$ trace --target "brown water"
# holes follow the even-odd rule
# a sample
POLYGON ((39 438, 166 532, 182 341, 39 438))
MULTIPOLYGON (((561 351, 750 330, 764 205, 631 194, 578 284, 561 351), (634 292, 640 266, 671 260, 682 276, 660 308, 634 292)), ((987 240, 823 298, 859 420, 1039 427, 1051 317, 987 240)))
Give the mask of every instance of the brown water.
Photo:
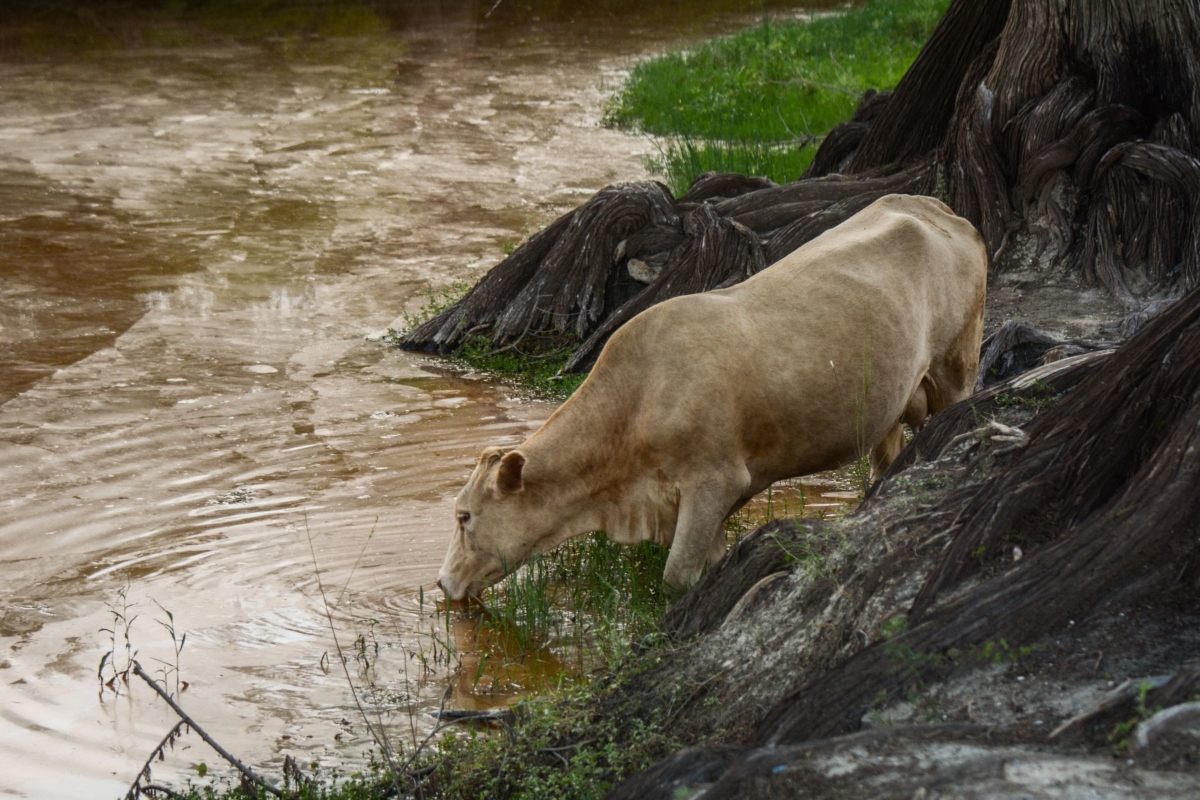
MULTIPOLYGON (((419 304, 421 288, 475 275, 500 258, 503 247, 613 181, 642 179, 646 141, 596 127, 602 100, 634 57, 748 20, 707 7, 685 23, 666 14, 635 17, 482 15, 490 3, 429 3, 418 12, 381 17, 352 37, 271 36, 238 39, 178 23, 158 31, 136 19, 96 20, 125 38, 91 49, 33 37, 37 48, 0 38, 0 498, 0 796, 48 798, 120 796, 174 719, 143 685, 99 695, 96 674, 123 591, 137 617, 129 634, 142 664, 168 675, 175 664, 167 622, 188 636, 180 658, 184 703, 216 739, 248 762, 276 768, 286 753, 327 767, 358 760, 371 744, 336 656, 325 610, 331 608, 350 671, 367 701, 402 739, 428 730, 449 678, 431 659, 432 597, 421 607, 419 588, 431 586, 444 551, 454 495, 483 445, 522 440, 553 409, 382 344, 377 335, 419 304)), ((218 758, 195 736, 184 740, 155 775, 176 778, 218 758)), ((463 671, 454 703, 470 705, 475 683, 463 671)), ((487 683, 521 686, 519 676, 492 676, 487 683)))

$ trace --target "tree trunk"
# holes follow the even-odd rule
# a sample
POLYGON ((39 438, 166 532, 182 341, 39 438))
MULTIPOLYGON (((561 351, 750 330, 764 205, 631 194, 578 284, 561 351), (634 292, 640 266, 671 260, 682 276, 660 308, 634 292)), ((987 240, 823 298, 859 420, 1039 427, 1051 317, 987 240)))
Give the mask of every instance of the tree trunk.
POLYGON ((1200 282, 1200 7, 1184 0, 955 0, 908 73, 891 94, 868 93, 854 119, 831 131, 804 179, 782 186, 742 176, 705 175, 678 201, 657 183, 612 186, 538 234, 491 271, 461 302, 406 336, 405 347, 449 353, 471 336, 488 335, 495 346, 511 345, 528 336, 569 334, 583 343, 567 369, 586 369, 615 328, 641 310, 670 297, 732 284, 773 263, 887 192, 936 194, 980 228, 997 272, 1019 269, 1066 275, 1104 286, 1125 307, 1125 334, 1200 282))
MULTIPOLYGON (((766 674, 745 668, 758 682, 792 684, 769 708, 758 705, 752 687, 725 687, 711 699, 737 705, 741 691, 752 696, 733 714, 749 717, 748 731, 673 755, 616 788, 611 798, 671 797, 678 786, 712 785, 712 797, 785 797, 786 775, 802 772, 801 753, 814 749, 836 752, 882 737, 900 736, 918 753, 915 766, 886 768, 914 785, 886 797, 911 797, 930 777, 937 755, 921 751, 924 734, 968 750, 996 740, 1024 743, 1019 759, 1045 755, 1062 731, 1080 729, 1099 720, 1100 762, 1110 761, 1113 726, 1195 698, 1194 645, 1181 644, 1189 660, 1170 665, 1175 677, 1131 680, 1102 702, 1065 722, 1024 733, 995 725, 964 725, 961 721, 920 728, 878 728, 856 735, 868 710, 888 707, 959 673, 988 669, 977 654, 999 643, 1011 654, 1033 644, 1084 635, 1097 608, 1149 609, 1161 604, 1193 609, 1200 582, 1200 297, 1198 288, 1150 322, 1116 353, 1085 354, 1038 381, 1012 382, 982 392, 934 417, 892 468, 842 533, 861 547, 818 581, 804 585, 779 574, 780 562, 803 551, 812 532, 793 523, 775 523, 745 539, 667 614, 666 630, 678 639, 711 633, 716 642, 681 642, 677 650, 698 649, 702 656, 682 658, 660 683, 671 687, 681 674, 699 688, 718 684, 734 659, 747 657, 736 642, 782 626, 809 644, 766 674), (985 473, 915 513, 901 489, 915 460, 935 460, 1004 404, 1031 402, 1064 393, 1065 397, 1033 419, 1015 445, 982 444, 966 461, 968 473, 985 473), (907 608, 894 608, 886 599, 915 574, 920 588, 907 608), (881 618, 901 619, 906 623, 893 637, 879 636, 881 618), (709 664, 713 674, 694 672, 696 664, 709 664), (982 739, 963 738, 973 727, 982 739)), ((704 717, 704 701, 673 712, 677 730, 706 730, 687 716, 704 717)), ((1066 675, 1051 668, 1042 673, 1043 695, 1025 700, 1047 704, 1066 675)), ((818 792, 829 772, 813 767, 803 796, 842 797, 844 792, 818 792)), ((1105 652, 1120 663, 1140 647, 1104 637, 1105 652)), ((1167 635, 1187 643, 1191 635, 1174 624, 1167 635)), ((1053 752, 1080 752, 1078 738, 1053 752)), ((942 766, 937 772, 943 786, 956 786, 942 766)), ((1169 651, 1171 642, 1154 638, 1152 647, 1169 651)), ((1066 792, 1076 779, 1067 775, 1061 788, 1066 792)), ((646 686, 634 686, 631 697, 646 693, 646 686)), ((1008 695, 998 684, 990 698, 1008 695)), ((947 461, 964 463, 957 449, 947 461)), ((1074 639, 1059 654, 1080 646, 1074 639)), ((986 678, 966 684, 987 687, 986 678)))
POLYGON ((1132 310, 1140 310, 1144 298, 1176 297, 1199 282, 1195 202, 1200 201, 1200 138, 1200 6, 1186 0, 1015 0, 986 76, 976 85, 965 84, 938 158, 950 205, 978 225, 998 266, 1037 264, 1061 267, 1104 285, 1132 310))
MULTIPOLYGON (((408 337, 408 346, 450 349, 472 332, 488 331, 497 345, 529 332, 570 329, 585 342, 570 365, 585 368, 617 325, 652 302, 741 280, 889 192, 935 193, 980 229, 991 257, 993 282, 1013 273, 1096 284, 1121 302, 1128 342, 1113 353, 1088 356, 1046 384, 1052 392, 1080 382, 1059 404, 1041 414, 982 468, 984 478, 941 499, 924 517, 918 541, 946 543, 937 556, 922 551, 925 576, 914 598, 904 601, 908 629, 885 642, 858 627, 863 609, 887 604, 881 588, 912 572, 915 551, 899 549, 862 570, 838 576, 837 592, 853 594, 856 612, 825 617, 820 654, 805 653, 775 706, 746 711, 758 725, 746 743, 796 746, 856 729, 870 706, 902 696, 914 673, 931 682, 954 651, 990 642, 1027 643, 1078 620, 1119 591, 1124 604, 1159 595, 1180 581, 1194 586, 1200 557, 1200 146, 1200 4, 1193 0, 956 0, 895 92, 866 97, 854 119, 830 133, 804 179, 780 187, 731 176, 704 176, 680 201, 644 184, 601 192, 607 204, 652 194, 648 212, 619 215, 628 227, 585 231, 575 220, 603 219, 590 204, 554 224, 495 269, 459 306, 408 337), (663 265, 657 278, 622 302, 617 292, 576 289, 621 284, 630 260, 663 265), (569 285, 542 278, 545 269, 559 269, 577 249, 589 276, 569 285), (557 317, 523 310, 509 301, 550 292, 557 317), (928 655, 917 664, 897 665, 894 651, 928 655)), ((732 559, 705 576, 667 619, 675 635, 700 634, 781 592, 768 586, 789 558, 762 536, 743 542, 732 559)), ((936 416, 894 464, 882 491, 918 458, 931 458, 983 422, 1002 397, 1036 405, 1043 385, 1012 389, 988 390, 936 416)), ((1008 369, 1044 352, 1088 347, 1011 325, 990 341, 985 368, 1008 369)), ((722 773, 735 755, 691 751, 678 760, 722 773)), ((673 787, 665 766, 656 786, 673 787)), ((775 528, 797 542, 803 530, 775 528)))

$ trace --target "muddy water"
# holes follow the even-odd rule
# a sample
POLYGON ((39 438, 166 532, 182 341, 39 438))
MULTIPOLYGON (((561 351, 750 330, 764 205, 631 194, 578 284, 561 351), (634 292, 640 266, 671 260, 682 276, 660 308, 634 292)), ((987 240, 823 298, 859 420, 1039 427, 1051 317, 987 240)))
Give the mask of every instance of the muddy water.
MULTIPOLYGON (((520 441, 553 409, 382 344, 376 335, 421 303, 421 288, 475 275, 498 259, 504 246, 613 181, 641 179, 645 141, 596 127, 601 101, 633 57, 743 21, 713 12, 698 20, 585 18, 484 17, 478 4, 439 4, 422 13, 382 17, 355 36, 230 38, 181 24, 98 49, 4 50, 0 71, 0 664, 0 797, 120 796, 174 719, 143 685, 98 692, 97 666, 107 650, 124 663, 126 637, 146 668, 187 684, 181 700, 216 739, 251 763, 277 766, 286 753, 325 769, 360 758, 371 744, 336 653, 329 616, 360 696, 402 738, 418 735, 405 711, 437 708, 448 680, 429 629, 443 637, 419 592, 431 584, 443 554, 453 496, 484 444, 520 441), (171 632, 187 641, 176 660, 171 632)), ((176 779, 218 759, 196 737, 188 737, 154 774, 176 779)), ((109 20, 105 30, 132 30, 134 20, 109 20)), ((461 675, 457 704, 472 703, 461 675)))

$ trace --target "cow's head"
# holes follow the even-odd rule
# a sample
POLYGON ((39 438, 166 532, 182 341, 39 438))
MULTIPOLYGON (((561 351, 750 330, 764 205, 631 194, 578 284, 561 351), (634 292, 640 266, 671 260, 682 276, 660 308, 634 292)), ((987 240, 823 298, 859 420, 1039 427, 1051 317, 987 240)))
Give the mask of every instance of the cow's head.
POLYGON ((517 568, 549 537, 553 527, 531 500, 523 476, 526 457, 518 451, 505 452, 498 447, 484 450, 469 480, 455 501, 456 529, 439 576, 439 583, 448 599, 459 600, 470 594, 476 594, 517 568))

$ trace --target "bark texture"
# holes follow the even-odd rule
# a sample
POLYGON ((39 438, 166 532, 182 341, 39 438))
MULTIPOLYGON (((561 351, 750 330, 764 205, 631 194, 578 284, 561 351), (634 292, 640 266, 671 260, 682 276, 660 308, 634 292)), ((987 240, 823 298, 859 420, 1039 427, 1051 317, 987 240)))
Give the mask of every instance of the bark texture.
POLYGON ((499 348, 531 334, 570 334, 583 343, 567 369, 586 369, 615 327, 650 305, 680 294, 709 290, 743 280, 889 192, 935 194, 981 229, 997 272, 1031 270, 1102 285, 1123 305, 1125 335, 1200 282, 1200 32, 1200 5, 1185 0, 956 0, 894 92, 866 94, 855 117, 829 133, 805 177, 781 187, 761 178, 712 174, 699 177, 685 197, 674 200, 660 183, 613 185, 545 229, 493 269, 461 302, 406 336, 405 347, 449 353, 471 336, 485 335, 499 348))
POLYGON ((1089 611, 1102 597, 1138 577, 1138 593, 1152 595, 1174 582, 1200 546, 1200 385, 1200 289, 1148 324, 1144 330, 1092 372, 1066 400, 1038 417, 1028 430, 1028 443, 1003 470, 950 499, 941 510, 953 512, 953 523, 941 532, 951 539, 908 610, 908 631, 888 645, 877 643, 787 696, 762 721, 759 734, 764 743, 794 742, 851 731, 879 693, 899 694, 907 678, 888 655, 888 647, 910 647, 914 652, 939 653, 988 640, 1027 642, 1089 611), (1021 547, 1025 557, 1009 568, 1013 547, 1021 547))

